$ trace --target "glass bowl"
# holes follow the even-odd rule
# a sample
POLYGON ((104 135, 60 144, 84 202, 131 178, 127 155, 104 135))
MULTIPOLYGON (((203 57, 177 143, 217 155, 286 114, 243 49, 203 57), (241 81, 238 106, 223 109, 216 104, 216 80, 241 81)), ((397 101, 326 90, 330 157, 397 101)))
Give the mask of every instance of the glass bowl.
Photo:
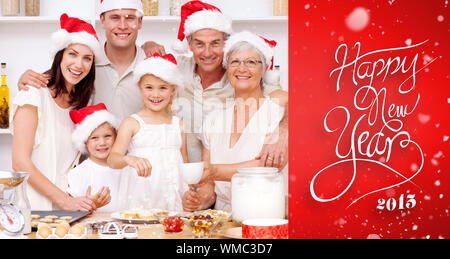
POLYGON ((205 216, 206 215, 195 215, 184 218, 182 218, 185 224, 188 228, 190 228, 192 235, 195 238, 207 238, 211 237, 212 234, 219 221, 218 217, 213 217, 209 215, 205 216))
POLYGON ((209 210, 206 210, 198 212, 199 215, 203 215, 205 216, 209 215, 218 219, 218 221, 214 229, 214 233, 218 233, 222 231, 224 228, 226 223, 230 220, 231 216, 231 213, 223 210, 207 209, 209 210))
POLYGON ((166 234, 175 234, 182 233, 183 231, 184 226, 184 222, 181 217, 176 214, 178 213, 170 212, 162 212, 164 213, 160 213, 154 214, 162 225, 166 234))

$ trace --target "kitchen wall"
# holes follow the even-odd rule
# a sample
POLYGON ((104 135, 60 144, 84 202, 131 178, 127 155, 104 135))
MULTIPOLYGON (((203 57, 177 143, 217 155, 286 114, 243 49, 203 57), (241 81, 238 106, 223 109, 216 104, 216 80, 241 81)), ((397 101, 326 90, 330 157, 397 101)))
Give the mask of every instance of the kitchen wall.
MULTIPOLYGON (((24 0, 21 0, 21 17, 0 17, 0 62, 6 62, 8 74, 7 83, 10 88, 11 100, 15 96, 17 89, 17 82, 19 77, 25 70, 30 69, 40 72, 47 70, 51 63, 48 50, 51 33, 59 29, 58 19, 61 13, 66 12, 71 16, 77 16, 95 24, 100 40, 104 39, 104 34, 98 21, 96 23, 96 3, 91 0, 41 0, 41 17, 35 19, 24 16, 24 0)), ((208 2, 217 6, 225 13, 235 19, 233 25, 234 31, 249 30, 266 37, 277 41, 278 45, 275 51, 275 63, 281 65, 281 83, 284 89, 288 90, 288 24, 287 19, 272 19, 272 0, 209 0, 208 2)), ((144 22, 143 28, 139 33, 138 44, 151 40, 158 42, 163 45, 169 50, 177 35, 179 22, 171 20, 165 21, 158 21, 148 20, 144 22)), ((0 170, 11 170, 11 152, 12 136, 8 134, 0 134, 0 170)), ((170 0, 159 0, 159 15, 168 16, 170 0)))

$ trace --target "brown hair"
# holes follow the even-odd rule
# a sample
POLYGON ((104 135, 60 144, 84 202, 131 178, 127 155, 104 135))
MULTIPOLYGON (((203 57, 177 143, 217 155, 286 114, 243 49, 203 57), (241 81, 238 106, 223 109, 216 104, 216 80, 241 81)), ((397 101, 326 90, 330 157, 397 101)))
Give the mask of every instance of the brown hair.
MULTIPOLYGON (((70 100, 69 102, 73 109, 79 109, 87 106, 92 94, 94 93, 95 67, 95 61, 93 61, 90 71, 86 77, 82 79, 79 83, 74 86, 73 91, 69 94, 70 100)), ((60 95, 68 93, 65 84, 65 80, 63 74, 62 74, 60 65, 63 57, 64 49, 57 52, 53 60, 51 68, 44 73, 50 76, 49 82, 47 85, 50 89, 54 90, 54 94, 53 99, 60 95)))

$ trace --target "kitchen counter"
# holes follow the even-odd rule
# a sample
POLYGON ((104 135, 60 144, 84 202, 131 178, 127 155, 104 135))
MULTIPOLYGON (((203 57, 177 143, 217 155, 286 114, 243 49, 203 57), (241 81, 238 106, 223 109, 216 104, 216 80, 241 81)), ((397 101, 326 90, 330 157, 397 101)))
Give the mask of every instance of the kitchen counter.
MULTIPOLYGON (((134 224, 138 229, 138 239, 193 239, 190 228, 185 226, 182 233, 176 234, 165 234, 162 224, 134 224)), ((234 229, 240 226, 235 223, 230 221, 225 224, 224 230, 219 233, 213 233, 210 238, 213 239, 217 239, 230 238, 230 235, 226 235, 232 231, 233 231, 234 237, 237 229, 234 229)), ((109 213, 94 213, 80 220, 78 223, 86 223, 96 221, 112 220, 109 213)), ((88 233, 85 239, 96 239, 100 238, 97 233, 88 233)), ((36 239, 36 232, 34 231, 26 236, 30 239, 36 239)), ((122 224, 130 224, 125 222, 122 224)))

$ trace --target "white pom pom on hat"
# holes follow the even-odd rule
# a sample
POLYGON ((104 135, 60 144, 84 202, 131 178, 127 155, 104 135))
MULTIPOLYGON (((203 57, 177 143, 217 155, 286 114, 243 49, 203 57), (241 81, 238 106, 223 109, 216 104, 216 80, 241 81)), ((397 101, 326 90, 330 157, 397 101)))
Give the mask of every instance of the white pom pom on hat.
POLYGON ((220 9, 212 5, 199 1, 191 1, 181 6, 181 20, 178 34, 178 38, 171 46, 174 51, 179 54, 185 54, 189 52, 189 48, 186 37, 199 30, 204 29, 213 29, 230 34, 232 33, 232 20, 221 12, 220 9))
POLYGON ((185 54, 189 52, 189 46, 186 38, 182 39, 184 40, 176 40, 176 41, 172 43, 171 47, 174 52, 180 54, 185 54))
POLYGON ((269 85, 277 85, 279 82, 280 77, 280 73, 277 71, 272 69, 268 69, 265 74, 263 79, 264 83, 268 84, 269 85))

